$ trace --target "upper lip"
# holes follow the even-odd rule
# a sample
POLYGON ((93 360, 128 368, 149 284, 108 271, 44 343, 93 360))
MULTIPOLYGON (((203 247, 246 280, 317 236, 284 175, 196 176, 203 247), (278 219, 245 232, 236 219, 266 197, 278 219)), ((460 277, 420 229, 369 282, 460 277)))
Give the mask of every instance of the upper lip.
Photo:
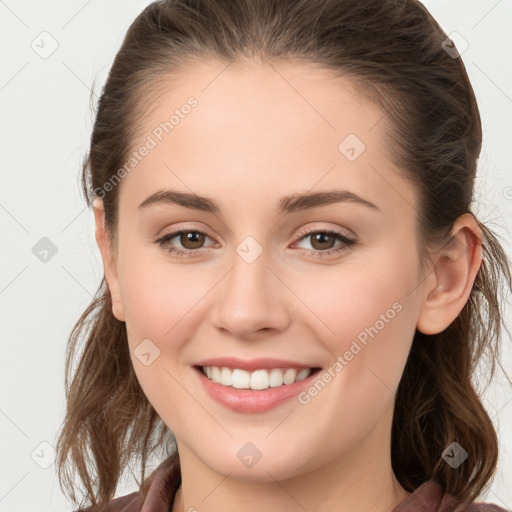
POLYGON ((261 358, 246 360, 229 357, 218 357, 209 359, 202 360, 196 363, 197 366, 210 366, 225 367, 233 369, 242 369, 251 372, 260 369, 287 368, 297 368, 301 369, 308 368, 318 368, 317 366, 309 364, 303 364, 295 361, 269 358, 261 358))

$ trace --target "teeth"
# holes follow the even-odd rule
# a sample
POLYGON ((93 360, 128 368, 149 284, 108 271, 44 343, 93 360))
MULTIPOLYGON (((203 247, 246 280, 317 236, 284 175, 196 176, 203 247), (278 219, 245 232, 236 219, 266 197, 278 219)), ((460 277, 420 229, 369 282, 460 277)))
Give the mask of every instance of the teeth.
POLYGON ((295 380, 296 375, 297 377, 297 371, 293 369, 287 369, 285 373, 284 372, 283 380, 284 384, 288 385, 293 383, 295 380))
POLYGON ((226 368, 222 368, 220 374, 220 383, 225 386, 231 386, 232 384, 232 376, 230 371, 226 368))
MULTIPOLYGON (((257 370, 250 374, 250 381, 249 385, 250 389, 257 390, 267 389, 269 386, 269 375, 267 371, 262 369, 263 370, 257 370)), ((238 370, 234 370, 233 375, 236 371, 238 370)))
POLYGON ((302 369, 302 370, 298 372, 297 376, 294 381, 298 381, 303 380, 308 377, 311 373, 311 369, 302 369))
POLYGON ((272 387, 278 387, 282 385, 283 385, 283 374, 282 370, 275 368, 270 371, 269 378, 269 386, 272 387))
MULTIPOLYGON (((231 381, 230 386, 240 389, 246 389, 250 388, 250 373, 239 369, 231 370, 227 368, 223 368, 222 371, 230 372, 231 376, 231 381)), ((221 382, 221 384, 226 385, 221 382)))
POLYGON ((288 385, 306 379, 311 373, 312 369, 307 368, 298 370, 293 368, 284 369, 276 368, 269 371, 264 369, 260 369, 253 372, 249 372, 241 369, 232 369, 225 367, 208 366, 202 368, 203 373, 211 380, 224 386, 231 386, 238 389, 244 389, 263 390, 272 387, 278 387, 284 385, 288 385))

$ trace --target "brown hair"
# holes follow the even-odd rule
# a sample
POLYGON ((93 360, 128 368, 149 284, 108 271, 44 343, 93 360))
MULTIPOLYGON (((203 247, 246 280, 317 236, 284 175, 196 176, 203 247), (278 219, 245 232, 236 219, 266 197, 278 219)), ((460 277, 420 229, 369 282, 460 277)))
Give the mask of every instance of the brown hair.
MULTIPOLYGON (((88 206, 99 189, 104 202, 107 231, 112 242, 116 239, 119 187, 102 188, 122 166, 144 125, 144 115, 171 75, 199 62, 214 60, 225 64, 255 57, 268 62, 283 60, 315 64, 349 78, 383 111, 392 159, 418 190, 418 247, 423 270, 431 247, 447 244, 456 218, 469 211, 482 136, 480 114, 462 59, 447 53, 442 44, 447 36, 419 0, 163 0, 148 5, 130 26, 100 96, 89 152, 82 169, 83 192, 88 206)), ((472 381, 477 364, 485 354, 491 359, 490 383, 499 357, 502 317, 498 295, 504 283, 512 290, 510 264, 495 234, 477 219, 483 234, 483 260, 468 300, 459 316, 442 333, 428 336, 417 331, 397 392, 392 428, 392 467, 399 482, 409 493, 431 478, 460 501, 475 500, 492 478, 497 464, 499 439, 472 381), (468 459, 454 471, 440 455, 454 440, 468 452, 468 459)), ((57 444, 59 480, 77 504, 72 472, 66 463, 69 456, 91 503, 103 504, 114 496, 120 476, 133 458, 141 459, 141 492, 146 493, 149 481, 144 479, 146 457, 175 439, 142 392, 131 363, 125 324, 114 318, 109 290, 104 277, 93 300, 71 331, 66 358, 66 414, 57 444), (77 368, 71 371, 80 340, 84 340, 77 368)))

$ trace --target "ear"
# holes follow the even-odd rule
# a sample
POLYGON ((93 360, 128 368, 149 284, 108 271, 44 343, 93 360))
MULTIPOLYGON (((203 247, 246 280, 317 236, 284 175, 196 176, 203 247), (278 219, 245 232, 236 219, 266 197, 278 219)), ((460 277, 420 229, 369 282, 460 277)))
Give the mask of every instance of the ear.
POLYGON ((482 232, 472 214, 466 213, 458 218, 453 227, 451 240, 441 249, 436 257, 433 269, 426 280, 426 284, 424 288, 425 296, 422 302, 416 328, 423 333, 430 335, 439 333, 446 329, 457 317, 468 300, 475 279, 483 259, 482 246, 482 232))
POLYGON ((96 198, 93 202, 95 221, 95 238, 100 251, 103 263, 105 276, 110 293, 112 302, 112 312, 116 319, 120 321, 125 321, 124 309, 122 304, 116 263, 113 249, 109 240, 105 226, 105 216, 103 200, 96 198))

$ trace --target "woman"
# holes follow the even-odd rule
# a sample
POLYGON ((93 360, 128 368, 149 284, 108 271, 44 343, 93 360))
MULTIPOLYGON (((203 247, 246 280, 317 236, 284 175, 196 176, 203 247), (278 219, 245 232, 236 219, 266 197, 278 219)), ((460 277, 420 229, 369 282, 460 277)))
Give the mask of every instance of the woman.
POLYGON ((484 353, 497 353, 502 317, 497 297, 500 284, 512 287, 508 260, 496 236, 470 211, 481 140, 480 111, 457 49, 420 2, 413 0, 167 0, 150 4, 132 24, 117 55, 101 97, 83 176, 85 198, 94 208, 97 241, 106 273, 95 298, 71 333, 66 372, 67 412, 57 447, 61 481, 78 504, 66 462, 69 457, 84 486, 89 510, 160 511, 298 510, 391 511, 505 510, 475 501, 495 474, 498 443, 494 427, 472 383, 475 365, 484 353), (140 491, 112 500, 119 477, 131 459, 141 457, 140 491), (166 457, 148 479, 144 479, 147 456, 163 447, 166 457), (72 361, 82 336, 86 342, 70 385, 72 361))

